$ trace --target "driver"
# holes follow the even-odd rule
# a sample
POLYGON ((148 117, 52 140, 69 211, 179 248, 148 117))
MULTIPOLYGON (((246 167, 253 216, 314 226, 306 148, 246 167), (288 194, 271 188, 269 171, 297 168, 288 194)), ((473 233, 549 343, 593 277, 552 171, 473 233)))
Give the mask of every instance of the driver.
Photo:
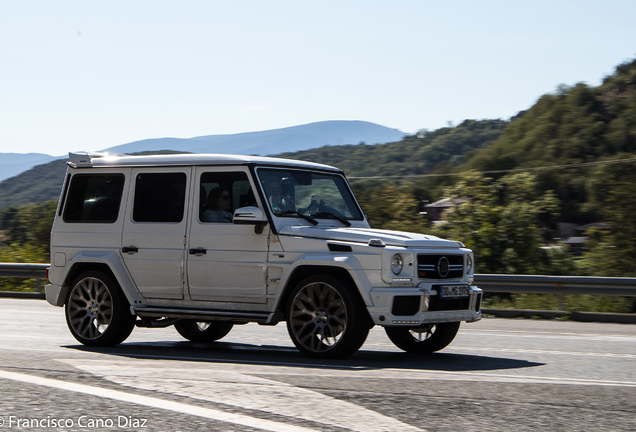
POLYGON ((282 191, 281 184, 280 180, 272 179, 265 182, 264 185, 266 193, 270 206, 274 212, 280 212, 288 210, 294 210, 294 208, 288 204, 283 196, 282 191))

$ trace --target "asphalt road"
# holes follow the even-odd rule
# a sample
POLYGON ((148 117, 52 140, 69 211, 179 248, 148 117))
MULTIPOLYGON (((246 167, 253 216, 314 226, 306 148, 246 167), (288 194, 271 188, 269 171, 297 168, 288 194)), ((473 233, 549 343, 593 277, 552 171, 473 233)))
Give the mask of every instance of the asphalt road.
POLYGON ((297 352, 287 335, 285 326, 265 327, 254 325, 236 326, 224 340, 208 346, 186 342, 172 329, 136 329, 125 343, 112 349, 91 349, 78 344, 67 331, 63 310, 40 300, 0 299, 0 431, 349 431, 636 431, 636 326, 627 324, 604 324, 514 319, 485 319, 477 323, 463 324, 455 341, 442 352, 428 356, 411 356, 393 347, 381 328, 374 328, 362 350, 345 361, 319 361, 307 359, 297 352))

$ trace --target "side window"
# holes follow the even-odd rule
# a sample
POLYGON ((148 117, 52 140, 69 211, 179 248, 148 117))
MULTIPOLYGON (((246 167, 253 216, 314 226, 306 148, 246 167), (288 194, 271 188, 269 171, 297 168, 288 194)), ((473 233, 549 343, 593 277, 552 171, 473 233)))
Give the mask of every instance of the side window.
POLYGON ((133 221, 138 222, 181 222, 184 216, 186 183, 187 179, 185 173, 141 173, 136 176, 133 210, 133 221))
POLYGON ((244 172, 207 172, 201 174, 200 181, 200 193, 199 220, 203 222, 213 222, 228 223, 232 222, 233 213, 237 208, 256 205, 256 201, 246 173, 244 172))
POLYGON ((63 218, 65 222, 86 223, 112 223, 117 221, 125 178, 123 174, 76 174, 71 179, 70 185, 66 199, 66 205, 63 218))

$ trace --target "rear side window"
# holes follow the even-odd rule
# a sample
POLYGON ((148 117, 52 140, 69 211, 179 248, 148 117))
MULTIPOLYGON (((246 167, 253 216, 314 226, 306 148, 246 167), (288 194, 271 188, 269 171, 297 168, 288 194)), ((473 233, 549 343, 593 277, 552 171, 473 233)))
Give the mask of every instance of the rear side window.
POLYGON ((114 223, 118 217, 125 178, 123 174, 77 174, 72 177, 68 193, 66 206, 64 212, 64 222, 87 223, 114 223))
POLYGON ((177 223, 182 221, 184 216, 186 183, 187 179, 185 173, 139 173, 136 178, 133 211, 133 220, 136 222, 173 222, 177 223))

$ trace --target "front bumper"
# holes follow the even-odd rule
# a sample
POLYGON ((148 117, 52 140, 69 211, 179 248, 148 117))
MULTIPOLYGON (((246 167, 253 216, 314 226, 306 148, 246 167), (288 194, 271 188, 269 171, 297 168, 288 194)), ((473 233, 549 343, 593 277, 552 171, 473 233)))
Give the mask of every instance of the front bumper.
POLYGON ((417 287, 409 288, 375 288, 371 290, 370 295, 374 305, 367 308, 375 325, 386 326, 415 326, 428 323, 456 322, 461 321, 472 322, 480 320, 482 316, 481 305, 483 291, 477 287, 464 284, 450 284, 469 288, 469 294, 465 297, 442 297, 440 293, 442 284, 437 284, 421 288, 417 287))

